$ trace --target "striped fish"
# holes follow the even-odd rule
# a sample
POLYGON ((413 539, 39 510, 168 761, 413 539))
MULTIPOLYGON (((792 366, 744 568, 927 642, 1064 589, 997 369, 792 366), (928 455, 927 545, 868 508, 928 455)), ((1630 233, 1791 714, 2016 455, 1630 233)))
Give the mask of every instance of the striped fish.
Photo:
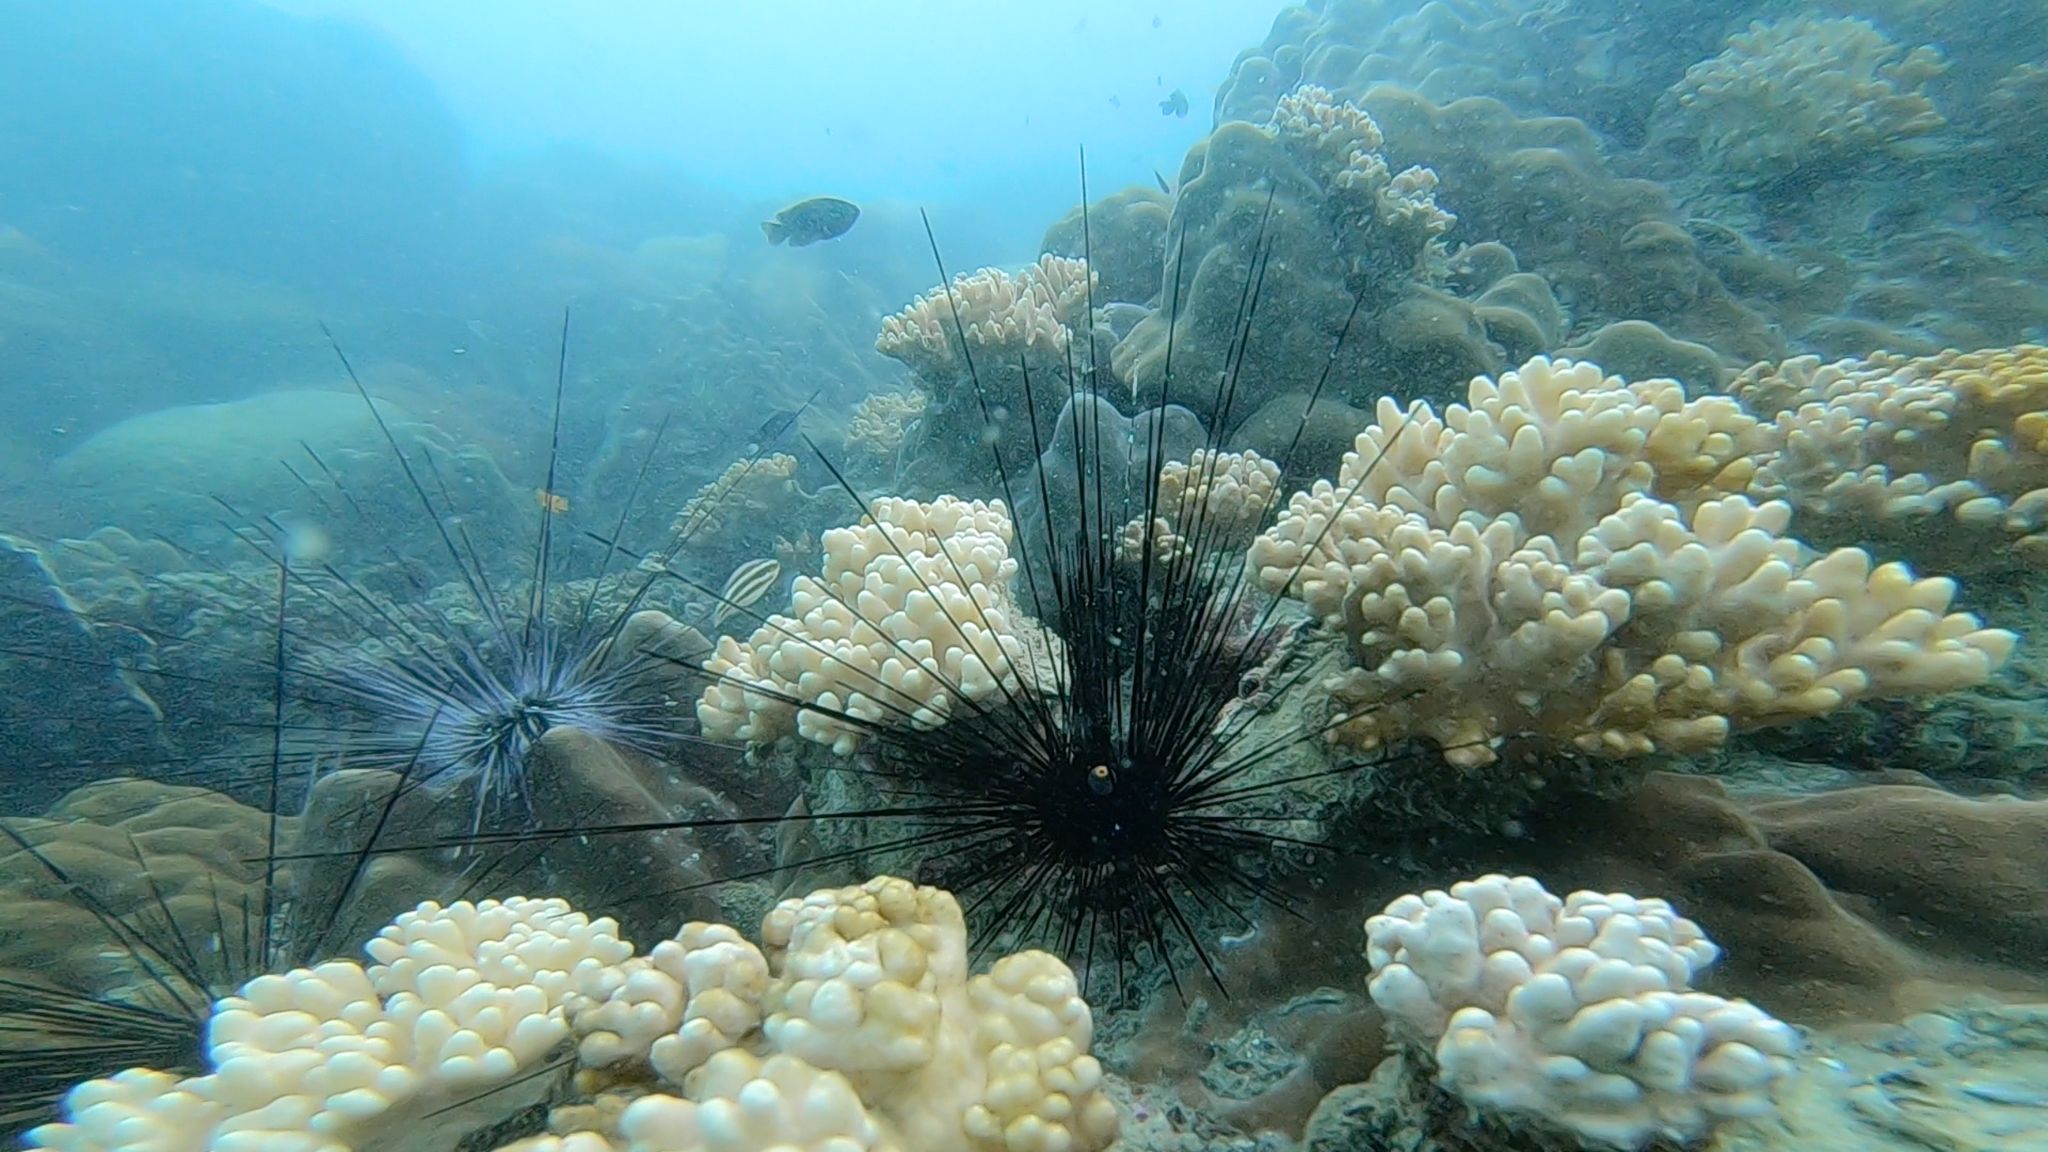
POLYGON ((721 591, 719 601, 713 608, 703 629, 706 634, 716 636, 721 623, 734 613, 745 609, 762 599, 770 589, 776 587, 781 577, 782 565, 778 560, 770 558, 747 561, 738 566, 729 577, 721 591))

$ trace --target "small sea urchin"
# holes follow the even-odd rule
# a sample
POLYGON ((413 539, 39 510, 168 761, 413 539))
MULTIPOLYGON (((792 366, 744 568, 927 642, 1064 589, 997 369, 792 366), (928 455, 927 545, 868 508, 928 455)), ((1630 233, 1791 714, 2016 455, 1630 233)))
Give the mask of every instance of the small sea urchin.
MULTIPOLYGON (((368 655, 359 646, 328 650, 312 679, 364 715, 353 756, 363 766, 405 770, 420 785, 434 789, 468 787, 475 803, 474 827, 483 828, 489 818, 533 822, 524 776, 527 756, 541 736, 555 727, 577 727, 621 747, 653 752, 673 740, 660 704, 635 691, 634 682, 647 663, 638 653, 612 654, 612 641, 660 573, 643 574, 627 593, 625 608, 599 618, 594 610, 602 568, 572 622, 562 625, 551 617, 555 556, 555 492, 569 332, 565 311, 553 401, 547 472, 526 592, 516 612, 508 611, 460 525, 450 526, 339 345, 333 347, 349 380, 368 405, 422 512, 431 523, 481 625, 481 635, 445 616, 379 601, 339 573, 327 572, 342 596, 367 606, 386 627, 386 654, 368 655)), ((648 458, 662 439, 657 431, 648 458)))
MULTIPOLYGON (((73 1085, 132 1066, 195 1074, 206 1069, 205 1028, 214 1000, 260 974, 318 962, 355 942, 341 939, 400 803, 420 789, 469 797, 475 831, 533 824, 525 773, 528 754, 549 730, 574 726, 621 747, 653 752, 679 739, 667 706, 639 686, 653 659, 616 647, 624 626, 683 546, 679 537, 657 554, 660 563, 604 580, 623 551, 607 547, 588 591, 557 588, 554 502, 543 500, 525 587, 515 597, 494 584, 466 529, 450 510, 435 461, 410 457, 336 343, 343 371, 370 410, 460 588, 463 605, 440 608, 430 596, 387 596, 303 544, 301 533, 276 519, 241 517, 224 497, 233 530, 274 574, 268 582, 222 571, 239 596, 236 614, 265 621, 264 690, 263 755, 211 755, 186 762, 101 764, 151 778, 202 783, 259 800, 263 833, 253 850, 240 840, 220 864, 253 877, 248 884, 205 883, 177 898, 167 869, 188 880, 193 861, 127 839, 123 882, 141 885, 142 899, 116 905, 70 864, 79 850, 59 828, 0 820, 0 857, 13 856, 10 878, 71 907, 107 943, 102 972, 0 973, 0 1136, 52 1117, 55 1104, 73 1085), (294 793, 336 766, 387 770, 396 780, 339 812, 315 842, 343 844, 340 852, 297 853, 279 830, 294 793), (307 627, 299 608, 346 625, 337 636, 307 627), (437 505, 422 474, 444 495, 437 505)), ((506 853, 469 853, 420 898, 463 899, 473 886, 515 876, 546 847, 538 841, 506 853)), ((343 516, 363 504, 317 456, 298 478, 324 504, 343 516)), ((555 489, 568 330, 565 314, 544 492, 555 489)), ((409 566, 391 552, 404 584, 426 593, 437 574, 409 566)), ((658 429, 618 520, 622 527, 662 435, 658 429)), ((104 830, 87 829, 88 855, 101 850, 104 830)))

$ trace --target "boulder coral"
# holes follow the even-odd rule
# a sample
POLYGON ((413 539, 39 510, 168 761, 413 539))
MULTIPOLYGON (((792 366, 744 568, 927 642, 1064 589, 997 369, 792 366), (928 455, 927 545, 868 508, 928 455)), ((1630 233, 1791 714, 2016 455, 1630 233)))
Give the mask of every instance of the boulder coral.
MULTIPOLYGON (((1181 381, 1214 379, 1228 367, 1237 373, 1236 410, 1248 414, 1313 380, 1335 350, 1341 370, 1333 379, 1374 378, 1423 391, 1502 366, 1502 355, 1472 303, 1448 291, 1443 237, 1456 221, 1454 187, 1440 197, 1436 172, 1414 164, 1398 170, 1390 163, 1378 122, 1359 106, 1309 85, 1278 100, 1267 124, 1224 123, 1189 152, 1181 167, 1169 233, 1174 236, 1156 311, 1138 322, 1117 346, 1113 363, 1144 403, 1188 403, 1207 419, 1199 391, 1165 380, 1170 334, 1174 375, 1181 381), (1250 267, 1264 257, 1261 294, 1288 302, 1287 309, 1263 311, 1238 350, 1239 304, 1250 267)), ((1526 286, 1547 298, 1539 282, 1526 286)))

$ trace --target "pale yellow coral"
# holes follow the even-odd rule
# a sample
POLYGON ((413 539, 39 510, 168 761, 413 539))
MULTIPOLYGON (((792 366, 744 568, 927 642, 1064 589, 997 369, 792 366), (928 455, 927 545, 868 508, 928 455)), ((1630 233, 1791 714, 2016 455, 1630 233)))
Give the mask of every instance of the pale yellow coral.
POLYGON ((423 905, 393 922, 368 946, 374 965, 338 961, 254 980, 218 1005, 208 1031, 211 1072, 187 1078, 139 1068, 77 1086, 66 1100, 66 1121, 34 1130, 30 1145, 76 1152, 200 1152, 201 1148, 294 1152, 425 1152, 466 1144, 566 1087, 554 1057, 574 1042, 591 1071, 575 1081, 584 1094, 552 1109, 548 1133, 507 1144, 501 1152, 890 1152, 945 1148, 974 1152, 1099 1152, 1115 1140, 1119 1123, 1091 1054, 1092 1018, 1068 966, 1044 952, 1004 956, 987 975, 969 976, 965 922, 952 895, 889 876, 780 903, 763 924, 765 952, 726 926, 694 922, 643 958, 616 937, 611 920, 588 920, 557 899, 423 905))
POLYGON ((1850 18, 1799 19, 1752 23, 1747 30, 1730 36, 1722 53, 1692 66, 1660 103, 1653 131, 1696 140, 1704 163, 1754 182, 1781 176, 1801 166, 1844 164, 1865 155, 1897 149, 1903 142, 1941 129, 1947 123, 1923 91, 1924 85, 1947 69, 1939 50, 1925 45, 1905 51, 1866 20, 1850 18))
POLYGON ((1433 170, 1418 165, 1393 174, 1382 152, 1384 140, 1378 125, 1366 111, 1349 101, 1339 101, 1329 90, 1316 85, 1304 85, 1280 97, 1270 122, 1277 139, 1298 153, 1330 188, 1345 195, 1363 196, 1371 202, 1371 215, 1381 224, 1428 240, 1448 230, 1457 218, 1434 201, 1438 178, 1433 170))
POLYGON ((1282 139, 1335 162, 1340 167, 1351 162, 1356 156, 1377 154, 1385 144, 1383 134, 1369 113, 1351 102, 1338 100, 1328 88, 1311 84, 1302 86, 1279 97, 1270 121, 1275 133, 1282 139))
POLYGON ((1065 355, 1075 327, 1086 323, 1089 296, 1096 279, 1084 260, 1047 254, 1015 276, 993 267, 957 275, 949 288, 933 288, 902 310, 884 319, 876 344, 877 351, 903 362, 923 377, 948 380, 961 369, 959 334, 965 332, 968 356, 987 366, 997 357, 1011 362, 1028 353, 1060 360, 1065 355))
POLYGON ((1004 957, 986 975, 970 976, 964 918, 952 895, 890 876, 780 902, 762 922, 762 948, 725 949, 714 968, 747 974, 737 986, 726 975, 711 983, 753 1011, 688 1067, 663 1066, 658 1043, 647 1054, 662 1080, 681 1094, 647 1094, 628 1107, 619 1125, 629 1152, 709 1149, 745 1152, 775 1148, 820 1150, 956 1148, 976 1152, 1096 1152, 1115 1141, 1119 1120, 1102 1088, 1103 1070, 1089 1053, 1093 1021, 1070 968, 1048 953, 1026 952, 1004 957))
POLYGON ((2042 529, 2048 526, 2048 346, 2021 346, 1911 358, 1886 354, 1825 364, 1813 356, 1749 368, 1732 388, 1752 409, 1775 414, 1783 449, 1771 458, 1768 477, 1801 511, 1871 520, 1951 515, 1966 524, 1992 529, 2030 550, 2043 547, 2042 529))
MULTIPOLYGON (((1154 506, 1159 514, 1152 518, 1150 544, 1157 562, 1173 563, 1187 546, 1187 533, 1199 534, 1205 553, 1242 545, 1276 505, 1280 466, 1251 451, 1224 453, 1197 448, 1187 461, 1171 461, 1161 469, 1154 506)), ((1125 524, 1119 542, 1119 557, 1129 561, 1139 557, 1147 535, 1141 517, 1125 524)))
POLYGON ((2014 636, 1947 612, 1955 587, 1847 549, 1819 557, 1786 534, 1791 508, 1746 497, 1770 439, 1726 399, 1686 400, 1675 381, 1626 382, 1587 364, 1536 359, 1497 380, 1473 380, 1467 405, 1403 409, 1386 399, 1332 481, 1295 495, 1274 526, 1255 542, 1251 561, 1267 589, 1295 596, 1348 641, 1355 665, 1327 685, 1343 716, 1331 739, 1364 750, 1418 736, 1436 743, 1454 765, 1485 765, 1511 735, 1606 757, 1717 746, 1733 725, 1760 725, 1821 714, 1860 698, 1948 691, 1980 682, 2008 656, 2014 636))
POLYGON ((800 494, 795 482, 797 459, 787 454, 775 453, 737 459, 717 478, 703 486, 682 508, 673 521, 672 534, 679 539, 694 540, 719 534, 730 525, 760 520, 785 506, 790 498, 800 494))
POLYGON ((869 395, 858 406, 850 423, 846 439, 849 449, 858 453, 887 460, 895 458, 903 443, 910 425, 923 415, 927 402, 923 392, 882 392, 869 395))
POLYGON ((1018 564, 1009 554, 1012 524, 1002 502, 964 501, 946 495, 929 504, 889 497, 875 500, 862 524, 825 533, 823 577, 798 576, 793 587, 791 615, 772 617, 745 642, 724 636, 704 667, 714 677, 697 704, 706 737, 766 744, 793 732, 847 754, 861 743, 863 725, 896 724, 936 727, 961 708, 1003 699, 1043 682, 1052 644, 1012 599, 1009 586, 1018 564))

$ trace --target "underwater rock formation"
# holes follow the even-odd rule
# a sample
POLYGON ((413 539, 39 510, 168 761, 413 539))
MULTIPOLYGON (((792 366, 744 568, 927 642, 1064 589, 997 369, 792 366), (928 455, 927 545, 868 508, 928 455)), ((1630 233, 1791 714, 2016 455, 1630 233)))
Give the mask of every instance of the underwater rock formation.
POLYGON ((484 836, 463 855, 450 855, 449 847, 477 840, 467 799, 439 794, 396 772, 350 769, 328 773, 312 787, 292 854, 302 856, 294 902, 309 909, 335 908, 345 890, 350 898, 336 913, 350 930, 330 933, 348 940, 430 893, 489 894, 544 887, 644 934, 665 926, 678 912, 687 917, 723 916, 750 909, 757 898, 748 885, 713 883, 728 877, 755 874, 770 862, 756 828, 717 822, 743 815, 730 796, 744 788, 747 801, 775 811, 789 802, 788 789, 772 780, 740 779, 736 756, 705 747, 680 765, 663 764, 621 749, 574 728, 556 728, 537 739, 524 767, 536 811, 545 814, 543 829, 528 835, 484 836), (365 863, 355 857, 374 838, 378 852, 365 863), (660 876, 658 889, 647 890, 647 876, 660 876), (552 827, 585 832, 551 834, 552 827))
POLYGON ((1712 347, 1674 337, 1655 325, 1638 319, 1611 322, 1558 350, 1557 358, 1592 362, 1625 379, 1671 378, 1683 383, 1691 396, 1720 391, 1734 373, 1725 361, 1712 347))
MULTIPOLYGON (((227 561, 245 559, 248 548, 226 527, 218 496, 236 510, 226 521, 272 515, 316 529, 339 555, 381 559, 389 547, 425 544, 410 529, 416 510, 404 476, 369 406, 354 392, 307 389, 268 392, 233 402, 170 408, 134 417, 99 432, 53 464, 51 476, 66 492, 67 530, 80 535, 108 524, 141 535, 176 539, 185 550, 227 561)), ((377 404, 402 449, 417 460, 432 455, 451 499, 460 498, 450 511, 476 517, 480 533, 493 525, 515 525, 516 490, 482 446, 456 441, 382 399, 377 404)), ((482 549, 506 543, 488 534, 475 542, 482 549)))
POLYGON ((1580 119, 1599 132, 1629 145, 1642 139, 1645 119, 1659 93, 1719 41, 1725 16, 1716 7, 1675 22, 1647 20, 1637 0, 1583 0, 1574 4, 1532 7, 1510 0, 1315 0, 1280 12, 1264 42, 1239 54, 1215 101, 1216 120, 1264 121, 1278 97, 1302 83, 1356 93, 1384 84, 1408 88, 1439 104, 1471 96, 1498 100, 1525 114, 1542 113, 1580 119))
POLYGON ((142 630, 96 623, 62 587, 42 552, 26 542, 0 533, 0 701, 0 769, 11 805, 34 807, 53 800, 69 788, 105 772, 109 750, 129 764, 147 764, 168 755, 162 711, 145 686, 156 650, 155 640, 142 630))
POLYGON ((1766 317, 1735 297, 1704 257, 1664 189, 1646 180, 1625 178, 1612 170, 1600 142, 1582 123, 1562 116, 1520 116, 1498 101, 1470 97, 1442 105, 1400 88, 1381 85, 1356 97, 1382 125, 1393 162, 1428 164, 1455 193, 1463 236, 1494 240, 1512 249, 1524 268, 1548 279, 1580 332, 1615 320, 1643 319, 1682 339, 1704 344, 1742 364, 1782 355, 1783 344, 1766 317))
MULTIPOLYGON (((1043 440, 1044 448, 1032 468, 1014 488, 1017 502, 1013 520, 1029 541, 1043 541, 1059 525, 1079 524, 1085 514, 1081 502, 1101 496, 1103 508, 1117 509, 1144 506, 1148 486, 1168 461, 1189 461, 1207 440, 1200 418, 1189 409, 1176 404, 1142 410, 1126 418, 1113 402, 1090 391, 1071 395, 1043 440)), ((1049 591, 1051 587, 1042 549, 1027 549, 1026 561, 1038 564, 1031 577, 1049 591)))
POLYGON ((1912 925, 1918 944, 1977 962, 2045 976, 2040 967, 2048 947, 2048 801, 2000 797, 1967 798, 1926 786, 1879 784, 1751 805, 1749 815, 1774 848, 1798 858, 1832 891, 1880 910, 1891 923, 1912 925))
POLYGON ((1266 126, 1227 122, 1191 150, 1181 167, 1159 309, 1138 322, 1116 348, 1114 364, 1142 404, 1188 404, 1204 419, 1239 420, 1208 408, 1209 381, 1234 372, 1233 410, 1248 416, 1280 394, 1309 387, 1335 354, 1333 397, 1351 381, 1368 379, 1423 393, 1501 366, 1502 356, 1472 304, 1447 292, 1441 237, 1457 219, 1436 201, 1437 174, 1421 166, 1394 171, 1383 152, 1380 128, 1368 114, 1320 89, 1307 88, 1283 98, 1266 126), (1242 286, 1254 261, 1264 261, 1260 294, 1287 301, 1284 311, 1263 310, 1245 334, 1242 286), (1174 381, 1165 380, 1170 335, 1174 381))
MULTIPOLYGON (((95 995, 140 987, 155 993, 151 976, 176 981, 179 974, 152 970, 153 958, 134 954, 121 932, 141 929, 212 941, 206 972, 233 971, 240 959, 261 951, 255 937, 265 896, 268 815, 204 788, 119 777, 72 790, 40 816, 6 817, 0 856, 0 969, 16 974, 45 973, 95 995)), ((278 821, 285 840, 295 836, 299 820, 287 815, 278 821)), ((205 1003, 215 988, 181 989, 205 1003)))
POLYGON ((1096 307, 1119 303, 1156 305, 1166 254, 1173 197, 1152 188, 1134 185, 1088 205, 1084 236, 1082 208, 1078 206, 1048 228, 1039 244, 1042 252, 1070 258, 1086 258, 1098 277, 1096 307))

